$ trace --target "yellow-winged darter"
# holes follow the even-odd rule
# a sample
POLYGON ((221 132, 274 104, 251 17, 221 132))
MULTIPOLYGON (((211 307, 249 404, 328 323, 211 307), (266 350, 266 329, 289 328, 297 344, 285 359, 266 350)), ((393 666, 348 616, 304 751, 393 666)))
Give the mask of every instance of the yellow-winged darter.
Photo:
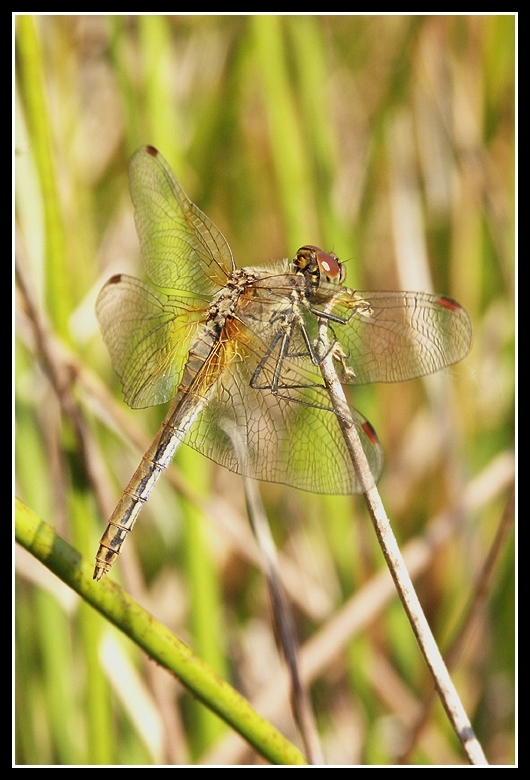
MULTIPOLYGON (((318 326, 324 319, 340 381, 350 384, 402 381, 429 374, 464 359, 471 347, 472 327, 467 311, 449 297, 418 292, 358 292, 344 286, 345 269, 336 256, 310 244, 299 249, 293 260, 237 269, 228 243, 209 218, 189 200, 166 161, 154 147, 143 147, 134 154, 130 166, 130 185, 145 271, 153 287, 125 274, 114 275, 102 289, 97 302, 97 314, 113 365, 121 380, 125 399, 133 409, 174 401, 160 429, 130 481, 110 519, 99 546, 94 576, 98 580, 109 570, 145 502, 182 441, 228 469, 255 479, 282 483, 315 493, 342 494, 360 492, 358 481, 320 373, 322 354, 318 339, 318 326), (227 422, 236 428, 245 448, 244 463, 236 454, 226 430, 227 422)), ((382 470, 382 451, 373 427, 358 411, 351 412, 375 480, 382 470)))

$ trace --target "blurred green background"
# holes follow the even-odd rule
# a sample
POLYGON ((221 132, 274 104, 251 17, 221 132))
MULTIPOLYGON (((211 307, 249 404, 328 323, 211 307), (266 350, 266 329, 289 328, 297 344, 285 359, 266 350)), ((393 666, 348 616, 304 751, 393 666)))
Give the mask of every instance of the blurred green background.
MULTIPOLYGON (((475 341, 468 359, 438 376, 403 384, 356 388, 349 398, 377 429, 386 458, 379 486, 398 539, 414 558, 418 593, 442 650, 474 614, 452 674, 490 763, 514 763, 514 569, 510 501, 513 477, 514 409, 514 204, 515 18, 508 16, 45 16, 16 18, 15 151, 17 260, 52 339, 69 351, 60 384, 74 401, 90 446, 90 464, 60 406, 38 352, 25 298, 17 294, 16 367, 16 494, 92 560, 107 517, 166 410, 130 411, 124 404, 95 320, 94 301, 104 281, 117 271, 142 275, 127 180, 128 161, 137 147, 148 142, 161 150, 189 195, 225 234, 240 267, 292 256, 301 244, 318 244, 347 262, 347 284, 357 289, 428 289, 454 297, 471 313, 475 341), (474 595, 498 529, 505 529, 479 597, 474 595)), ((281 553, 326 760, 329 764, 466 763, 438 703, 410 753, 404 753, 431 681, 399 602, 374 577, 385 567, 360 497, 322 497, 264 483, 261 490, 281 553), (369 591, 367 613, 352 599, 369 591)), ((17 557, 15 603, 15 760, 19 764, 89 764, 252 763, 260 759, 179 685, 22 551, 17 557)), ((240 479, 183 446, 176 459, 181 479, 203 502, 183 500, 170 475, 161 480, 111 574, 298 745, 287 701, 273 691, 281 673, 264 586, 246 522, 240 479)))

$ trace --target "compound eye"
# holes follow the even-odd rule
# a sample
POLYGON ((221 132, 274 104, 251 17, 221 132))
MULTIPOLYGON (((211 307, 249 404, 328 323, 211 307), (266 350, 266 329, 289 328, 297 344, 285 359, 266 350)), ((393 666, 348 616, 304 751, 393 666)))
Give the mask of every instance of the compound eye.
POLYGON ((328 282, 341 285, 345 278, 345 270, 343 264, 341 264, 337 256, 333 254, 324 252, 323 250, 318 250, 317 255, 317 261, 321 277, 324 277, 328 282))

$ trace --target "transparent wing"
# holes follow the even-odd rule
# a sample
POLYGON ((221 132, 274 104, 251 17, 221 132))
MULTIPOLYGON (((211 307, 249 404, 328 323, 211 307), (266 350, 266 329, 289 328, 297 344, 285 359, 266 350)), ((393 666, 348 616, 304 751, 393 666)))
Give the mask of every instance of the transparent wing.
MULTIPOLYGON (((468 314, 460 305, 448 297, 418 292, 355 292, 345 289, 335 297, 336 304, 330 310, 333 315, 346 320, 345 324, 330 322, 330 326, 345 352, 345 361, 354 373, 341 377, 344 382, 355 384, 404 381, 438 371, 463 359, 470 350, 472 338, 472 325, 468 314), (359 300, 365 302, 360 307, 359 300)), ((314 314, 307 312, 305 316, 308 329, 317 334, 314 314)))
POLYGON ((175 396, 190 345, 197 331, 198 324, 204 320, 204 302, 188 298, 182 299, 159 292, 132 277, 117 274, 105 284, 98 297, 96 311, 106 345, 109 351, 113 368, 120 377, 125 400, 132 408, 142 408, 163 403, 175 396))
MULTIPOLYGON (((235 318, 226 320, 220 339, 215 364, 219 368, 204 385, 192 389, 208 402, 187 435, 186 442, 225 467, 257 479, 285 483, 301 489, 323 493, 349 493, 361 490, 336 417, 333 411, 317 365, 310 358, 316 352, 319 314, 294 305, 289 275, 274 274, 268 279, 262 277, 249 294, 240 298, 235 318), (224 419, 236 426, 245 444, 246 460, 241 463, 225 430, 224 419)), ((326 301, 326 290, 319 290, 319 306, 336 319, 328 319, 330 343, 341 344, 337 360, 345 381, 356 383, 405 380, 437 370, 464 358, 470 347, 472 332, 468 314, 450 298, 419 293, 358 293, 333 287, 331 296, 326 301)), ((375 432, 363 416, 353 409, 352 415, 374 477, 378 478, 382 468, 382 453, 375 432)))
POLYGON ((133 156, 129 169, 131 195, 135 208, 135 219, 146 272, 151 281, 158 286, 209 297, 218 291, 226 282, 227 277, 235 267, 230 247, 223 236, 210 219, 189 200, 170 167, 161 154, 152 147, 141 147, 133 156))
MULTIPOLYGON (((251 386, 252 375, 263 357, 265 345, 240 323, 232 323, 222 337, 218 348, 226 353, 215 358, 223 367, 209 388, 194 387, 194 392, 207 399, 206 405, 183 441, 226 468, 259 480, 284 483, 300 489, 319 493, 344 494, 361 491, 335 414, 330 408, 329 398, 324 388, 315 384, 315 373, 304 369, 308 359, 284 359, 282 363, 282 386, 276 394, 267 389, 256 389, 251 386), (246 460, 242 464, 224 427, 225 419, 236 426, 245 444, 246 460)), ((382 453, 375 432, 362 415, 352 409, 352 415, 375 479, 379 478, 382 468, 382 453)), ((262 384, 273 384, 273 358, 263 361, 262 384)))

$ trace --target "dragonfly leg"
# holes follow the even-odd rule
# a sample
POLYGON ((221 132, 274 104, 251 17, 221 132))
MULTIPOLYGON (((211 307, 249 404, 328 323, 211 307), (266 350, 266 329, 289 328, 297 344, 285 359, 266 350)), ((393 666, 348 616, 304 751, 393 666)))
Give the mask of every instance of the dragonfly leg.
POLYGON ((311 302, 305 301, 306 308, 316 317, 340 324, 345 325, 349 323, 355 316, 359 316, 365 321, 373 322, 373 311, 368 301, 362 298, 356 296, 356 302, 347 317, 342 317, 327 311, 323 311, 314 306, 311 302))
POLYGON ((274 387, 278 387, 278 376, 283 360, 285 345, 285 331, 278 331, 270 343, 268 348, 265 354, 260 361, 253 374, 250 381, 250 385, 253 389, 262 390, 272 390, 274 393, 274 387), (278 357, 273 375, 273 381, 262 384, 259 383, 259 378, 265 369, 266 365, 271 359, 273 353, 277 345, 281 339, 283 342, 280 348, 280 356, 278 357))

